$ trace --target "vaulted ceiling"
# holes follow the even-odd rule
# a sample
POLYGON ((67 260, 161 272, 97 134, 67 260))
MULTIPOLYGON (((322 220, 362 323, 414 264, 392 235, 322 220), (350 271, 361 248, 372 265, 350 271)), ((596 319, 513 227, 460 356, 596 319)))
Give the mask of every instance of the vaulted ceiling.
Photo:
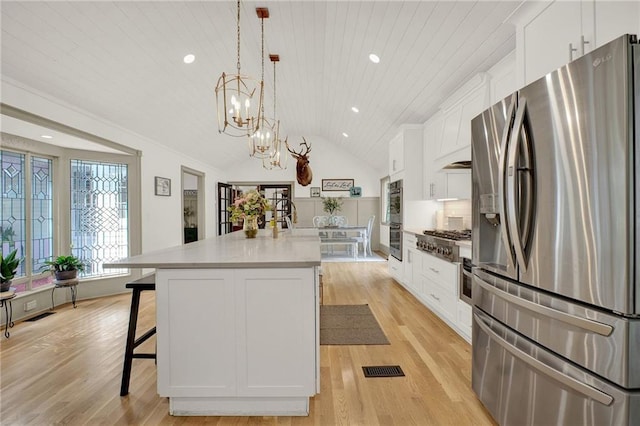
MULTIPOLYGON (((450 93, 475 74, 490 67, 515 48, 515 30, 507 20, 522 1, 246 1, 241 3, 241 64, 243 74, 261 77, 260 24, 255 7, 269 7, 270 17, 265 20, 265 54, 280 54, 277 70, 277 112, 285 135, 296 144, 303 137, 341 146, 380 171, 387 167, 387 144, 403 123, 421 123, 427 120, 450 93), (382 59, 377 65, 368 60, 369 53, 375 53, 382 59), (361 111, 355 114, 350 107, 355 106, 361 111)), ((40 91, 146 137, 224 169, 248 157, 247 143, 218 133, 214 88, 221 72, 234 73, 236 65, 236 1, 17 2, 3 1, 0 6, 2 30, 2 75, 40 91), (197 57, 189 66, 181 60, 190 52, 197 57)), ((273 68, 267 57, 265 61, 266 105, 268 115, 273 106, 273 68)))

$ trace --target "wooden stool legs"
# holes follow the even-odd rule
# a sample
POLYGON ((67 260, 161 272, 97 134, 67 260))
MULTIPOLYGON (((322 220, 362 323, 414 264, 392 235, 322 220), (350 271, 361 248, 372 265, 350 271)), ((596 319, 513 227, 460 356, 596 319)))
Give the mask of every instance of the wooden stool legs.
POLYGON ((135 348, 147 340, 156 333, 156 326, 149 330, 137 339, 135 338, 140 300, 140 293, 145 290, 155 290, 155 284, 138 284, 130 283, 125 286, 133 289, 128 332, 125 353, 121 389, 120 396, 126 396, 129 392, 129 385, 133 358, 137 358, 156 359, 156 353, 134 353, 135 348))

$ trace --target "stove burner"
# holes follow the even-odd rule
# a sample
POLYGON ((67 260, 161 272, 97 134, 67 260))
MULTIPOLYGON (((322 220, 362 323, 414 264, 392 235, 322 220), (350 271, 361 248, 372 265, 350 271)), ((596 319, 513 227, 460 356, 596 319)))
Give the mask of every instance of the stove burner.
POLYGON ((425 235, 446 239, 457 241, 460 240, 471 240, 471 230, 452 231, 446 230, 426 230, 422 232, 425 235))
POLYGON ((422 232, 425 235, 417 237, 417 247, 418 249, 451 262, 459 262, 459 248, 454 241, 467 240, 471 240, 471 230, 454 231, 440 230, 427 230, 422 232))

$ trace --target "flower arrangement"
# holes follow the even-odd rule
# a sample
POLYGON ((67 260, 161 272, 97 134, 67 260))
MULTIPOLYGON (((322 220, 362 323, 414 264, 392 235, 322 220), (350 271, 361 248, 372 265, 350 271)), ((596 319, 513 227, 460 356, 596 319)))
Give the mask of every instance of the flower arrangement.
POLYGON ((268 200, 263 197, 257 190, 251 190, 242 196, 235 199, 233 205, 227 208, 231 213, 231 221, 236 222, 240 219, 243 219, 251 217, 256 217, 264 215, 266 211, 270 209, 271 207, 268 200))
POLYGON ((327 197, 323 197, 323 210, 331 215, 332 215, 336 212, 340 211, 342 207, 342 200, 339 198, 327 197))

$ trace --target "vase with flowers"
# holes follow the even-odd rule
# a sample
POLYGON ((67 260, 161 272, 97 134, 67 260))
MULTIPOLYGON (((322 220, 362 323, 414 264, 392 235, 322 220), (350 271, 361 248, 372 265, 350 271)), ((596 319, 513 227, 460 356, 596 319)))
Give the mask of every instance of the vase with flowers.
POLYGON ((268 200, 263 197, 257 190, 251 190, 243 195, 235 199, 233 205, 228 208, 231 213, 231 221, 236 222, 242 219, 243 221, 243 229, 247 238, 256 238, 258 231, 258 219, 265 214, 265 212, 271 208, 268 200))
POLYGON ((335 219, 335 213, 340 211, 342 207, 342 201, 340 198, 328 197, 323 197, 323 210, 330 214, 329 223, 330 226, 336 226, 335 219))

